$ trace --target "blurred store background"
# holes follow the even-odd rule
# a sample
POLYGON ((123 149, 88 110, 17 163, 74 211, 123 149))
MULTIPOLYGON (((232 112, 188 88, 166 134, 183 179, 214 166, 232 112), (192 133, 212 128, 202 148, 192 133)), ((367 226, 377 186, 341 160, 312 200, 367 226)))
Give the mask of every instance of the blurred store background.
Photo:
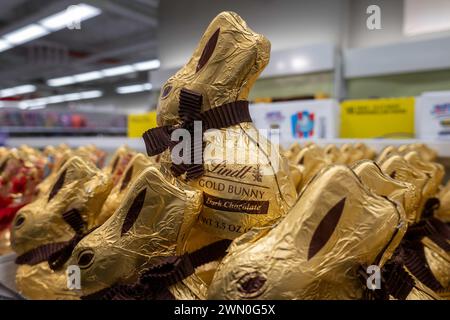
POLYGON ((84 0, 80 1, 52 0, 1 0, 0 21, 0 145, 16 146, 25 143, 38 148, 63 142, 75 147, 89 142, 112 151, 124 142, 137 149, 145 150, 139 134, 155 124, 154 112, 161 87, 168 78, 187 61, 210 20, 220 11, 231 10, 240 14, 254 30, 267 36, 272 44, 271 62, 255 85, 250 96, 255 123, 262 128, 279 129, 282 145, 311 138, 320 143, 341 143, 358 138, 379 150, 385 145, 421 141, 435 148, 442 157, 450 157, 450 21, 450 0, 282 0, 84 0))

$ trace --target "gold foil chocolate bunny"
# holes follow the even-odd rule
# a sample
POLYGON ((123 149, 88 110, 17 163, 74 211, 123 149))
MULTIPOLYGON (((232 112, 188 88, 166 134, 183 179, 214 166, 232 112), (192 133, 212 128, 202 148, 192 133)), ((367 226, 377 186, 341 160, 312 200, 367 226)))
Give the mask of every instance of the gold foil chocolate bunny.
MULTIPOLYGON (((129 189, 124 200, 118 209, 104 224, 81 240, 75 249, 69 262, 79 266, 81 270, 81 286, 83 294, 87 298, 138 299, 142 290, 127 290, 127 283, 131 288, 139 281, 139 277, 146 269, 160 264, 174 256, 182 256, 185 252, 186 240, 190 230, 198 217, 202 203, 202 198, 200 192, 178 181, 169 175, 165 177, 157 168, 150 166, 141 172, 129 189)), ((145 296, 140 298, 166 299, 170 298, 185 299, 201 299, 205 297, 206 286, 194 274, 173 285, 152 290, 152 296, 145 296)))
POLYGON ((145 133, 144 137, 149 155, 154 155, 165 151, 161 161, 163 167, 170 167, 176 176, 186 177, 192 186, 203 192, 204 206, 199 218, 200 227, 196 232, 197 239, 202 237, 197 234, 205 232, 205 239, 200 241, 199 246, 215 240, 207 237, 234 239, 255 226, 260 226, 274 223, 290 208, 296 197, 295 187, 289 177, 289 170, 286 160, 279 155, 279 150, 260 135, 252 123, 248 110, 248 94, 255 81, 269 61, 270 42, 264 37, 252 31, 235 12, 222 12, 210 23, 192 57, 187 64, 166 82, 161 91, 157 112, 158 128, 152 129, 145 133), (174 146, 170 139, 171 134, 181 128, 187 130, 194 142, 185 149, 191 150, 190 159, 175 163, 173 157, 178 146, 174 146), (195 136, 195 126, 201 123, 202 129, 195 136))
POLYGON ((71 157, 61 168, 54 183, 48 193, 42 194, 33 202, 21 209, 14 219, 12 231, 12 246, 17 255, 16 263, 19 264, 16 276, 17 289, 26 297, 33 299, 77 299, 78 293, 70 290, 67 286, 64 263, 70 256, 71 250, 80 239, 84 235, 94 226, 95 219, 112 187, 109 177, 103 173, 92 164, 78 157, 71 157))
MULTIPOLYGON (((366 285, 359 277, 360 267, 374 264, 384 267, 401 240, 406 229, 406 222, 402 207, 387 199, 379 196, 370 191, 347 166, 334 165, 321 170, 303 190, 296 204, 281 222, 272 229, 268 228, 258 233, 254 232, 235 240, 229 249, 227 255, 222 261, 208 290, 208 298, 215 299, 361 299, 364 295, 366 285)), ((397 292, 404 298, 412 288, 410 284, 397 292)))
MULTIPOLYGON (((402 257, 408 270, 421 282, 442 296, 446 296, 450 292, 449 288, 450 278, 450 257, 448 253, 450 246, 446 238, 450 237, 448 226, 434 217, 428 207, 432 206, 435 201, 431 196, 433 192, 436 181, 432 181, 433 179, 430 173, 439 171, 439 168, 421 163, 415 166, 410 163, 417 161, 416 155, 411 154, 409 163, 402 157, 398 155, 393 156, 384 161, 381 167, 386 174, 397 180, 407 182, 415 185, 420 192, 421 197, 416 215, 408 214, 409 227, 402 244, 403 248, 402 257), (418 168, 424 168, 428 173, 423 172, 418 168), (423 210, 424 206, 427 210, 423 210)), ((433 173, 434 179, 439 178, 439 174, 433 173)))

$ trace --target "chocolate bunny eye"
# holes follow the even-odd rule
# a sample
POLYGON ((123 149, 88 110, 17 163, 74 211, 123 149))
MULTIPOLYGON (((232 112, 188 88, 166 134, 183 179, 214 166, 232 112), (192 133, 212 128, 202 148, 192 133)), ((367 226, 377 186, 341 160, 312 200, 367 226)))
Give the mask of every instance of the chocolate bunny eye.
POLYGON ((338 223, 343 211, 345 204, 346 198, 344 198, 341 200, 329 210, 319 224, 312 237, 309 248, 308 253, 308 260, 312 258, 327 242, 333 233, 338 223))
POLYGON ((48 201, 50 201, 60 190, 63 186, 64 184, 67 171, 67 169, 62 172, 58 179, 53 186, 49 194, 48 201))
POLYGON ((242 295, 243 298, 256 298, 262 293, 264 285, 266 282, 266 277, 256 270, 255 272, 248 273, 241 277, 238 281, 238 290, 242 295))
POLYGON ((128 231, 129 231, 134 224, 138 217, 142 209, 144 202, 146 194, 146 189, 141 190, 134 200, 128 211, 123 223, 122 227, 121 236, 128 231))
POLYGON ((172 89, 172 85, 168 84, 167 83, 164 87, 163 91, 162 89, 161 99, 163 99, 167 98, 167 97, 170 93, 172 89))
POLYGON ((196 72, 198 72, 208 61, 212 55, 216 46, 218 39, 219 34, 220 32, 220 28, 218 28, 210 38, 206 44, 201 56, 199 60, 196 68, 196 72))
POLYGON ((80 253, 78 256, 77 262, 80 269, 85 269, 91 266, 94 261, 95 256, 93 251, 90 249, 86 249, 81 252, 80 253))

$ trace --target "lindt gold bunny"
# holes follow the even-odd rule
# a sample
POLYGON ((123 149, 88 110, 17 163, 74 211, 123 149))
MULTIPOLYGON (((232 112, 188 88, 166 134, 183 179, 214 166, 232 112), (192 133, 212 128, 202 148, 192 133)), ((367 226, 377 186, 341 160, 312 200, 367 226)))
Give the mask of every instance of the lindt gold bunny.
POLYGON ((269 61, 270 42, 264 37, 252 31, 235 12, 222 12, 210 23, 192 57, 187 64, 166 82, 162 89, 157 111, 158 127, 150 130, 143 136, 150 156, 164 151, 161 162, 163 167, 170 168, 175 175, 187 178, 192 186, 204 192, 204 206, 198 220, 201 226, 197 232, 205 232, 204 244, 215 240, 206 240, 212 235, 218 239, 223 238, 234 239, 253 227, 274 223, 290 208, 296 197, 295 187, 289 177, 289 171, 286 160, 280 156, 279 150, 262 137, 253 125, 248 110, 248 94, 255 81, 269 61), (190 160, 174 163, 173 157, 177 149, 170 140, 171 133, 181 128, 187 130, 191 135, 192 144, 185 148, 190 151, 190 160), (200 139, 194 135, 195 120, 201 122, 200 139))
POLYGON ((42 194, 34 201, 20 210, 13 221, 12 236, 12 247, 18 256, 15 263, 19 264, 16 276, 17 289, 26 297, 33 299, 75 299, 79 295, 75 292, 68 289, 64 265, 66 260, 70 257, 71 250, 84 234, 93 227, 96 216, 100 211, 102 205, 112 187, 110 178, 92 164, 78 157, 71 157, 59 170, 57 178, 48 193, 42 194))

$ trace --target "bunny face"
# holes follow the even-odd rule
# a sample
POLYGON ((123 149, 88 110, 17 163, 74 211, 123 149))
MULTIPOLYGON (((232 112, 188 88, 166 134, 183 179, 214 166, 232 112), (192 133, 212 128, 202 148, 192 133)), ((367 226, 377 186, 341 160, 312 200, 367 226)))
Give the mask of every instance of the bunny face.
POLYGON ((426 162, 428 162, 435 161, 437 157, 437 152, 434 150, 429 148, 427 145, 419 143, 415 143, 417 144, 412 144, 400 146, 398 149, 399 152, 404 155, 412 151, 413 151, 417 152, 421 159, 422 159, 426 162))
POLYGON ((391 177, 383 173, 379 166, 374 161, 363 160, 352 167, 353 170, 367 187, 380 196, 385 196, 403 206, 407 217, 408 222, 413 222, 417 214, 420 200, 420 190, 410 183, 392 179, 391 177))
MULTIPOLYGON (((110 179, 92 164, 85 161, 78 157, 71 157, 61 168, 48 192, 39 196, 36 200, 20 210, 13 221, 11 246, 14 250, 20 256, 52 244, 57 246, 71 240, 76 233, 63 218, 63 214, 73 209, 79 212, 87 230, 93 227, 95 218, 98 213, 112 186, 110 179)), ((25 296, 32 299, 76 299, 78 296, 76 292, 68 289, 65 270, 51 271, 47 260, 36 264, 22 264, 18 267, 16 275, 16 282, 18 290, 25 296)))
POLYGON ((237 239, 220 265, 208 290, 208 298, 217 299, 355 299, 360 298, 364 286, 357 277, 357 269, 362 264, 384 264, 400 241, 405 231, 404 214, 400 207, 385 198, 375 195, 364 186, 352 170, 344 166, 331 166, 320 172, 304 189, 298 201, 284 219, 275 228, 262 231, 252 239, 237 239))
POLYGON ((418 153, 414 151, 407 153, 404 157, 407 162, 414 167, 423 172, 430 177, 429 182, 425 187, 424 193, 425 192, 433 197, 436 194, 445 174, 444 167, 440 164, 431 162, 427 162, 421 159, 418 153))
POLYGON ((101 225, 114 213, 121 203, 133 182, 145 168, 156 165, 150 158, 141 153, 137 153, 130 161, 124 171, 117 183, 114 187, 103 205, 102 209, 96 220, 96 225, 101 225))
POLYGON ((140 272, 150 265, 154 265, 164 257, 183 253, 185 240, 196 219, 201 207, 201 193, 179 183, 172 177, 164 177, 160 171, 152 166, 144 169, 132 185, 120 207, 104 224, 81 240, 76 247, 69 262, 79 266, 81 270, 81 285, 84 296, 91 294, 118 283, 125 283, 135 281, 140 272))
POLYGON ((257 34, 247 27, 246 22, 234 12, 222 12, 210 23, 193 55, 187 64, 168 80, 162 88, 157 111, 158 115, 157 121, 159 126, 166 125, 173 125, 179 122, 178 110, 180 91, 184 88, 203 94, 202 112, 221 105, 239 100, 247 100, 249 92, 260 73, 268 63, 270 51, 270 43, 264 36, 257 34))
POLYGON ((12 246, 18 255, 20 255, 40 245, 55 242, 68 241, 75 233, 63 219, 63 213, 67 212, 72 209, 78 210, 81 214, 88 227, 92 227, 95 217, 98 213, 112 186, 107 176, 103 174, 92 165, 84 161, 78 157, 71 157, 60 170, 51 188, 47 194, 43 194, 34 201, 21 209, 17 214, 13 222, 12 235, 12 246))
POLYGON ((408 214, 408 221, 411 222, 417 221, 420 217, 420 211, 424 201, 430 196, 426 193, 424 193, 425 187, 429 182, 429 178, 425 174, 409 164, 402 156, 398 155, 394 155, 389 158, 382 163, 380 167, 385 174, 396 180, 408 183, 414 185, 417 191, 419 198, 419 204, 414 217, 408 214))

